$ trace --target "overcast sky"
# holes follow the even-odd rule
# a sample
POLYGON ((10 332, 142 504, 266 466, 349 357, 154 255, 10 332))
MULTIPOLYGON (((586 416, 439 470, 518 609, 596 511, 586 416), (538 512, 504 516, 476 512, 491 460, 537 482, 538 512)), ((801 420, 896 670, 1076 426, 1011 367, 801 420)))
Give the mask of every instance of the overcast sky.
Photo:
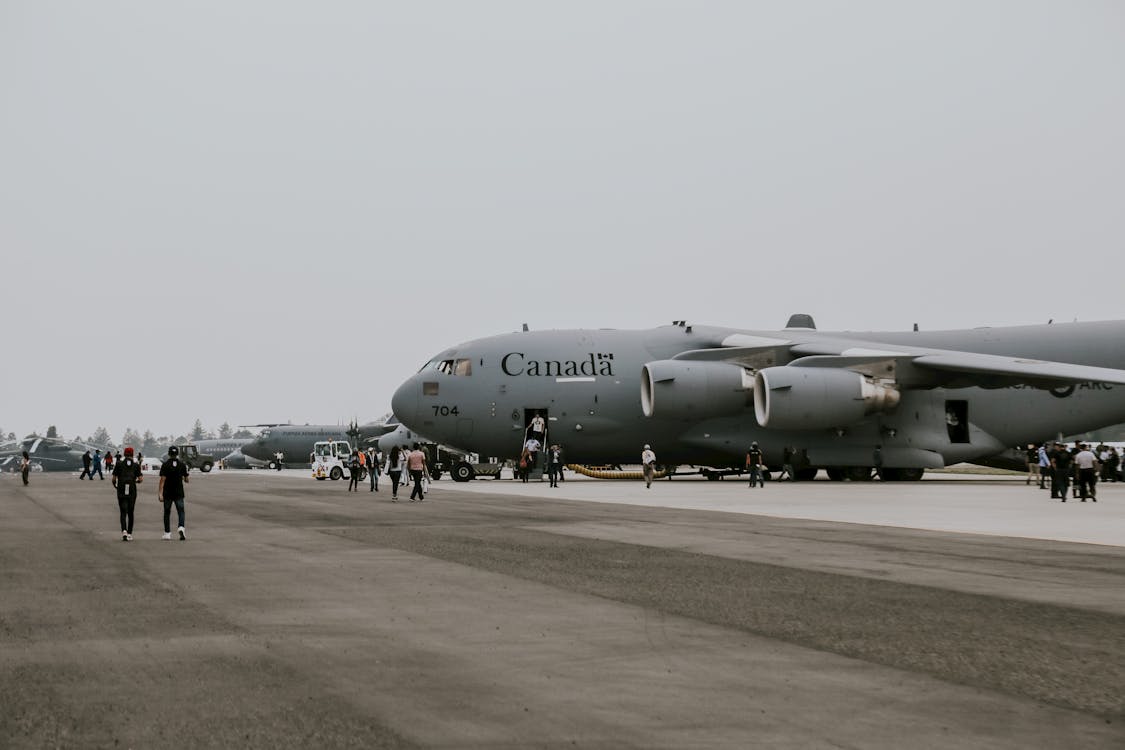
POLYGON ((647 327, 679 320, 752 328, 779 328, 793 311, 813 313, 821 329, 933 329, 1125 317, 1125 4, 1118 2, 471 2, 68 2, 0 0, 0 236, 6 328, 0 366, 0 428, 22 434, 56 424, 67 438, 106 426, 118 441, 126 427, 180 434, 193 424, 368 421, 387 411, 393 389, 433 354, 455 343, 520 328, 647 327))

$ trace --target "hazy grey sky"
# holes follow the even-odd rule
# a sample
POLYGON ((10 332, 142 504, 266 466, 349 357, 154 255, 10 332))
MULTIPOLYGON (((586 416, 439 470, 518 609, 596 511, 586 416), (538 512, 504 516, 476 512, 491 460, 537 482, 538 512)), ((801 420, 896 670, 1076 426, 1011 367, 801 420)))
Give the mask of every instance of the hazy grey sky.
POLYGON ((393 388, 436 352, 458 342, 520 328, 647 327, 677 319, 750 328, 779 327, 793 311, 811 312, 822 329, 930 329, 1121 317, 1125 267, 1125 5, 1118 2, 336 2, 68 2, 0 0, 0 234, 6 331, 0 375, 0 427, 21 434, 56 424, 67 438, 106 425, 117 440, 127 426, 180 433, 193 424, 367 420, 387 410, 393 388))

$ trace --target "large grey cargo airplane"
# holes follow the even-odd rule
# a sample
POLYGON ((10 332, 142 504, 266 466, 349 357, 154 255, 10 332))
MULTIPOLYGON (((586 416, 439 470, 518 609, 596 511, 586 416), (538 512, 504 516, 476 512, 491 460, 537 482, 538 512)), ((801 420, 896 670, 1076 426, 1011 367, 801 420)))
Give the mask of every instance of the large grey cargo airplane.
POLYGON ((349 441, 354 447, 358 442, 362 444, 395 429, 399 424, 388 424, 385 420, 359 425, 271 425, 262 430, 257 438, 241 446, 241 453, 247 457, 272 464, 277 451, 284 453, 284 463, 294 465, 308 464, 315 442, 329 440, 349 441))
POLYGON ((23 451, 28 451, 33 466, 39 470, 52 472, 79 471, 83 468, 82 457, 86 450, 93 454, 94 446, 71 442, 58 438, 46 438, 30 435, 22 440, 8 443, 0 448, 0 471, 12 469, 17 466, 23 451))
MULTIPOLYGON (((738 469, 752 441, 760 443, 769 466, 780 466, 785 448, 792 451, 799 478, 812 478, 821 467, 834 479, 870 477, 878 445, 885 479, 919 479, 924 470, 959 462, 998 463, 1004 450, 1064 434, 1074 434, 1125 421, 1125 321, 1059 324, 952 331, 861 333, 818 331, 808 315, 795 315, 784 330, 754 331, 677 323, 649 330, 563 330, 513 333, 471 341, 438 354, 394 393, 393 411, 405 425, 440 442, 486 456, 517 456, 529 422, 538 411, 548 420, 547 443, 561 443, 569 463, 638 463, 643 444, 651 444, 662 464, 738 469)), ((472 472, 454 469, 455 478, 468 479, 472 472)))

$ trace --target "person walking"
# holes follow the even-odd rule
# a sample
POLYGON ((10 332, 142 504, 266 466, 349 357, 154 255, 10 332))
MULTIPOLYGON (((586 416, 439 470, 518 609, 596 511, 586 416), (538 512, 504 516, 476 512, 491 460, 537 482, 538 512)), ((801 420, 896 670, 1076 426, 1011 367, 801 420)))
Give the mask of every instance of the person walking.
POLYGON ((1074 461, 1077 471, 1078 486, 1081 499, 1081 502, 1086 502, 1088 497, 1096 503, 1096 488, 1098 465, 1097 457, 1086 444, 1081 444, 1079 452, 1074 457, 1074 461))
POLYGON ((529 438, 534 438, 541 444, 544 442, 546 434, 546 421, 541 412, 537 412, 531 421, 529 427, 529 438))
POLYGON ((392 501, 397 502, 397 494, 405 464, 403 453, 399 446, 394 446, 389 453, 386 464, 387 473, 391 480, 392 484, 392 501))
POLYGON ((91 469, 92 457, 88 448, 82 456, 83 471, 79 478, 81 480, 89 477, 92 482, 93 476, 91 469))
POLYGON ((158 492, 158 498, 163 504, 164 533, 162 539, 171 540, 170 519, 171 506, 175 505, 177 511, 178 525, 177 531, 180 541, 186 540, 185 523, 185 492, 184 485, 189 482, 187 465, 178 457, 179 449, 174 445, 168 449, 168 459, 161 464, 158 492))
POLYGON ((1052 498, 1059 499, 1066 503, 1073 458, 1064 445, 1057 444, 1051 459, 1052 473, 1052 498))
POLYGON ((363 468, 363 460, 358 449, 353 449, 349 460, 348 467, 350 476, 349 479, 348 492, 354 491, 358 492, 358 485, 363 468))
POLYGON ((138 490, 137 485, 143 481, 143 476, 140 465, 133 457, 134 449, 129 445, 124 452, 124 458, 116 463, 111 475, 111 481, 117 492, 123 541, 132 541, 132 536, 134 525, 134 516, 138 490))
POLYGON ((1051 475, 1051 461, 1048 449, 1048 444, 1045 442, 1039 446, 1037 451, 1039 471, 1039 489, 1048 489, 1046 483, 1054 481, 1051 475))
POLYGON ((112 475, 112 471, 114 466, 114 456, 112 450, 107 450, 107 451, 104 457, 104 463, 106 472, 112 475))
POLYGON ((377 450, 373 448, 369 450, 367 464, 369 473, 370 485, 369 493, 378 491, 378 478, 380 471, 380 462, 377 450))
POLYGON ((1025 458, 1028 471, 1028 474, 1025 480, 1025 485, 1029 485, 1034 481, 1038 482, 1040 478, 1038 448, 1033 444, 1028 444, 1025 454, 1025 458))
POLYGON ((646 443, 643 448, 641 459, 642 463, 642 470, 646 488, 650 488, 654 477, 656 457, 650 446, 646 443))
POLYGON ((557 444, 551 445, 547 453, 547 465, 550 487, 558 487, 558 479, 562 473, 562 457, 561 450, 557 444))
POLYGON ((93 480, 95 469, 102 482, 105 478, 102 471, 103 459, 101 455, 100 449, 96 449, 92 461, 92 467, 90 473, 90 479, 93 480))
POLYGON ((20 469, 23 485, 26 486, 29 484, 29 476, 31 464, 30 459, 29 452, 25 450, 22 453, 22 457, 20 463, 20 469))
POLYGON ((757 442, 752 442, 746 457, 746 466, 749 473, 749 487, 753 488, 756 482, 762 489, 764 487, 763 454, 757 442))
POLYGON ((414 448, 407 458, 407 466, 414 484, 410 497, 410 501, 414 502, 417 495, 417 502, 422 502, 424 498, 423 481, 425 473, 428 469, 426 455, 416 443, 414 448))

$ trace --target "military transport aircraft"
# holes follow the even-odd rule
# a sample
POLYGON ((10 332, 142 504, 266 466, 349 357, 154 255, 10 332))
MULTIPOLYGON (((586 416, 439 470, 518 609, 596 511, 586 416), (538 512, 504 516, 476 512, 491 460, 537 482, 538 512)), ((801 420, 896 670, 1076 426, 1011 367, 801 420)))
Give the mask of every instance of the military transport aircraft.
MULTIPOLYGON (((569 463, 638 463, 643 444, 651 444, 662 464, 739 469, 751 442, 758 441, 770 466, 777 467, 788 449, 799 478, 812 478, 821 467, 834 479, 871 477, 878 446, 885 479, 917 480, 925 470, 959 462, 994 463, 1010 447, 1125 422, 1125 321, 1058 324, 954 331, 859 333, 818 331, 809 315, 794 315, 784 330, 753 331, 676 323, 648 330, 561 330, 513 333, 467 342, 439 354, 395 391, 393 413, 407 426, 442 443, 485 456, 516 456, 535 413, 547 418, 547 443, 561 443, 569 463)), ((467 479, 472 473, 454 468, 453 477, 467 479)))
POLYGON ((354 446, 358 443, 365 443, 397 428, 399 423, 388 424, 385 419, 361 425, 267 425, 254 440, 241 446, 242 455, 265 462, 273 469, 276 454, 281 451, 284 455, 283 463, 292 465, 307 464, 316 442, 330 440, 348 441, 354 446))
POLYGON ((24 450, 28 451, 32 466, 48 472, 67 471, 81 471, 83 467, 82 457, 87 449, 93 454, 94 446, 66 441, 60 438, 46 438, 30 435, 20 441, 6 443, 0 451, 0 470, 7 470, 18 465, 19 459, 24 450))
POLYGON ((194 442, 199 452, 211 455, 222 459, 226 468, 263 468, 267 466, 267 462, 244 455, 241 451, 242 447, 253 442, 255 438, 219 438, 217 439, 202 439, 194 442))

